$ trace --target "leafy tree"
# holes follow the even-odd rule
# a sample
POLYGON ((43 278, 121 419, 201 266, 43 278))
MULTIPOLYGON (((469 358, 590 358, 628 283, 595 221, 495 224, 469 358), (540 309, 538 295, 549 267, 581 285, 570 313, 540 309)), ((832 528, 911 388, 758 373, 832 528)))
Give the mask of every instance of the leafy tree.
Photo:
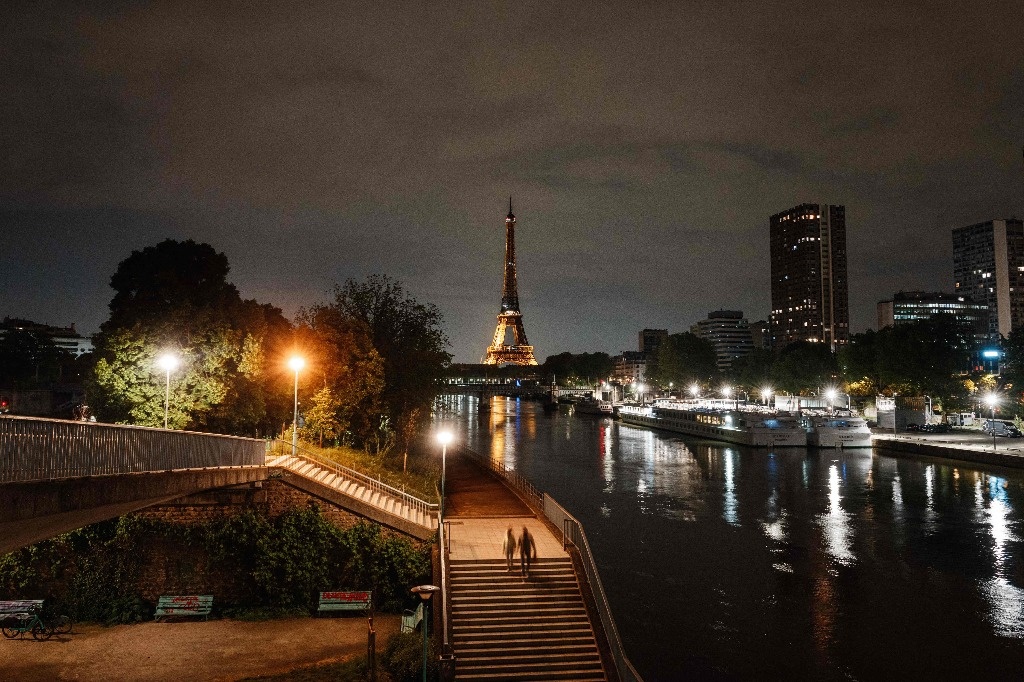
POLYGON ((120 263, 110 282, 116 292, 110 304, 111 314, 96 339, 96 362, 89 388, 89 399, 101 420, 155 426, 162 425, 166 374, 156 366, 157 357, 170 351, 180 358, 180 367, 172 373, 169 426, 253 435, 272 431, 290 412, 291 400, 277 367, 281 361, 281 346, 290 334, 290 326, 278 308, 240 299, 236 288, 225 280, 228 270, 227 258, 205 243, 166 241, 134 253, 120 263))
POLYGON ((541 366, 541 370, 545 377, 550 378, 554 377, 560 383, 569 385, 581 384, 586 385, 592 385, 611 375, 614 369, 614 361, 607 353, 599 352, 577 354, 565 353, 549 356, 541 366))
MULTIPOLYGON (((315 306, 302 314, 303 321, 323 343, 320 348, 342 356, 337 364, 344 374, 340 376, 352 385, 354 396, 360 400, 361 407, 350 414, 352 431, 365 447, 375 452, 386 452, 396 441, 408 443, 425 420, 451 357, 446 349, 449 343, 443 330, 441 313, 434 305, 420 303, 408 295, 400 283, 386 276, 374 275, 361 282, 349 280, 343 285, 335 287, 333 301, 315 306)), ((325 373, 325 382, 332 380, 325 373)))
POLYGON ((757 394, 763 387, 772 386, 772 370, 775 358, 771 350, 758 348, 745 355, 735 359, 729 371, 729 376, 732 381, 752 394, 757 394))
POLYGON ((0 337, 0 384, 11 385, 36 386, 60 380, 67 366, 73 365, 73 359, 70 353, 56 346, 49 337, 30 330, 18 329, 10 329, 0 337))
POLYGON ((796 342, 788 345, 782 350, 772 368, 772 382, 776 392, 785 392, 795 394, 804 394, 819 390, 838 381, 838 367, 835 356, 827 345, 818 343, 804 342, 796 342))
POLYGON ((305 424, 301 436, 307 440, 317 440, 322 448, 325 436, 329 440, 335 440, 339 438, 342 432, 342 424, 339 416, 342 406, 341 400, 335 395, 329 386, 324 386, 311 397, 311 406, 304 412, 305 424))
POLYGON ((710 342, 690 332, 685 332, 671 335, 662 341, 648 362, 646 373, 649 380, 663 386, 673 383, 679 387, 696 383, 705 385, 715 383, 719 376, 714 348, 710 342))

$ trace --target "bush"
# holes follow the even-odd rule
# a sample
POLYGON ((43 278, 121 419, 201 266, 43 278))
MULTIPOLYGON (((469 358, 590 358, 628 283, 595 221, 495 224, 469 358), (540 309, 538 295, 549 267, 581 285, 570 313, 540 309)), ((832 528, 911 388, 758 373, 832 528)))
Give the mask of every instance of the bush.
MULTIPOLYGON (((422 634, 418 633, 395 634, 389 639, 381 656, 380 661, 383 667, 392 677, 395 682, 416 682, 422 679, 423 661, 423 645, 422 634)), ((437 679, 439 666, 433 648, 432 641, 428 640, 428 647, 427 658, 429 679, 437 679)))

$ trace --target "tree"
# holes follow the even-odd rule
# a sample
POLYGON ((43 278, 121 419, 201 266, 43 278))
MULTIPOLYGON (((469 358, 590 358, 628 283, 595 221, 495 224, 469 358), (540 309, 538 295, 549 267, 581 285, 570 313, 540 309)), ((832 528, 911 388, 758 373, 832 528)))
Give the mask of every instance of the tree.
POLYGON ((756 348, 747 354, 734 360, 729 372, 730 379, 750 393, 755 394, 765 387, 772 387, 772 370, 775 357, 769 349, 756 348))
POLYGON ((785 392, 799 395, 818 391, 838 382, 838 367, 835 356, 826 344, 798 341, 784 347, 772 367, 772 380, 776 393, 785 392))
POLYGON ((614 369, 614 360, 606 353, 600 352, 576 354, 566 353, 549 356, 541 366, 541 370, 546 378, 554 378, 561 383, 569 385, 578 384, 592 385, 611 375, 614 369))
POLYGON ((206 244, 168 240, 136 252, 120 263, 110 282, 116 292, 110 304, 111 314, 96 339, 96 363, 87 393, 99 418, 108 421, 156 426, 162 425, 166 374, 155 366, 157 357, 171 351, 182 361, 171 377, 169 426, 252 435, 271 432, 292 410, 278 367, 282 343, 291 335, 290 326, 276 307, 242 300, 234 286, 225 280, 229 269, 226 257, 206 244))
POLYGON ((719 376, 715 351, 711 343, 689 332, 670 335, 660 343, 647 365, 646 375, 649 380, 663 386, 673 383, 679 387, 695 383, 706 385, 715 383, 719 376))
POLYGON ((420 303, 408 295, 400 283, 386 276, 374 275, 361 282, 347 280, 344 285, 335 286, 331 303, 314 306, 302 315, 314 332, 328 330, 339 337, 327 338, 328 345, 344 350, 349 342, 368 345, 365 353, 349 353, 349 364, 341 364, 352 369, 352 377, 374 402, 373 409, 365 410, 355 432, 367 449, 385 453, 396 440, 408 443, 425 420, 451 357, 447 350, 449 342, 443 330, 441 313, 434 305, 420 303), (375 391, 376 376, 381 378, 380 392, 375 391))
POLYGON ((65 368, 74 363, 71 354, 55 345, 49 337, 33 331, 21 329, 10 329, 0 337, 0 384, 10 386, 14 385, 35 386, 51 383, 60 379, 65 368))

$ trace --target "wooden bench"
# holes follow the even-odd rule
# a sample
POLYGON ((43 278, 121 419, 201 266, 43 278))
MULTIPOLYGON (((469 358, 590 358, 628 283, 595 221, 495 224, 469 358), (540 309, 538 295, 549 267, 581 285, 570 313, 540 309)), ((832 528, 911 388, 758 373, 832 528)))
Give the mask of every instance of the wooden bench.
POLYGON ((414 631, 422 620, 424 611, 424 603, 421 601, 416 610, 405 610, 402 617, 400 633, 410 633, 414 631))
POLYGON ((353 611, 362 611, 369 612, 371 608, 372 596, 370 591, 327 591, 319 593, 319 601, 318 612, 353 611))
POLYGON ((212 611, 213 595, 179 595, 175 596, 163 596, 159 597, 155 613, 155 620, 159 621, 162 617, 175 616, 203 616, 205 620, 212 611))
POLYGON ((44 600, 9 600, 5 601, 0 601, 0 622, 12 621, 16 621, 30 614, 41 610, 44 600))

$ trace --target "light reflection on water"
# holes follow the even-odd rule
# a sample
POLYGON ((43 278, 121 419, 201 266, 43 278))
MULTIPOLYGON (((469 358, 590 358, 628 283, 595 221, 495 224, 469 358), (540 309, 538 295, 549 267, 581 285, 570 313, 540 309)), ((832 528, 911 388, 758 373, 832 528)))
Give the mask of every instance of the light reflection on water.
POLYGON ((645 679, 712 678, 889 679, 899 670, 915 669, 919 676, 1017 678, 1024 664, 1024 521, 1024 475, 938 460, 894 458, 867 451, 752 450, 688 439, 588 416, 544 415, 535 404, 495 398, 490 417, 471 414, 474 398, 453 403, 449 412, 472 447, 517 469, 583 520, 628 651, 645 679))

